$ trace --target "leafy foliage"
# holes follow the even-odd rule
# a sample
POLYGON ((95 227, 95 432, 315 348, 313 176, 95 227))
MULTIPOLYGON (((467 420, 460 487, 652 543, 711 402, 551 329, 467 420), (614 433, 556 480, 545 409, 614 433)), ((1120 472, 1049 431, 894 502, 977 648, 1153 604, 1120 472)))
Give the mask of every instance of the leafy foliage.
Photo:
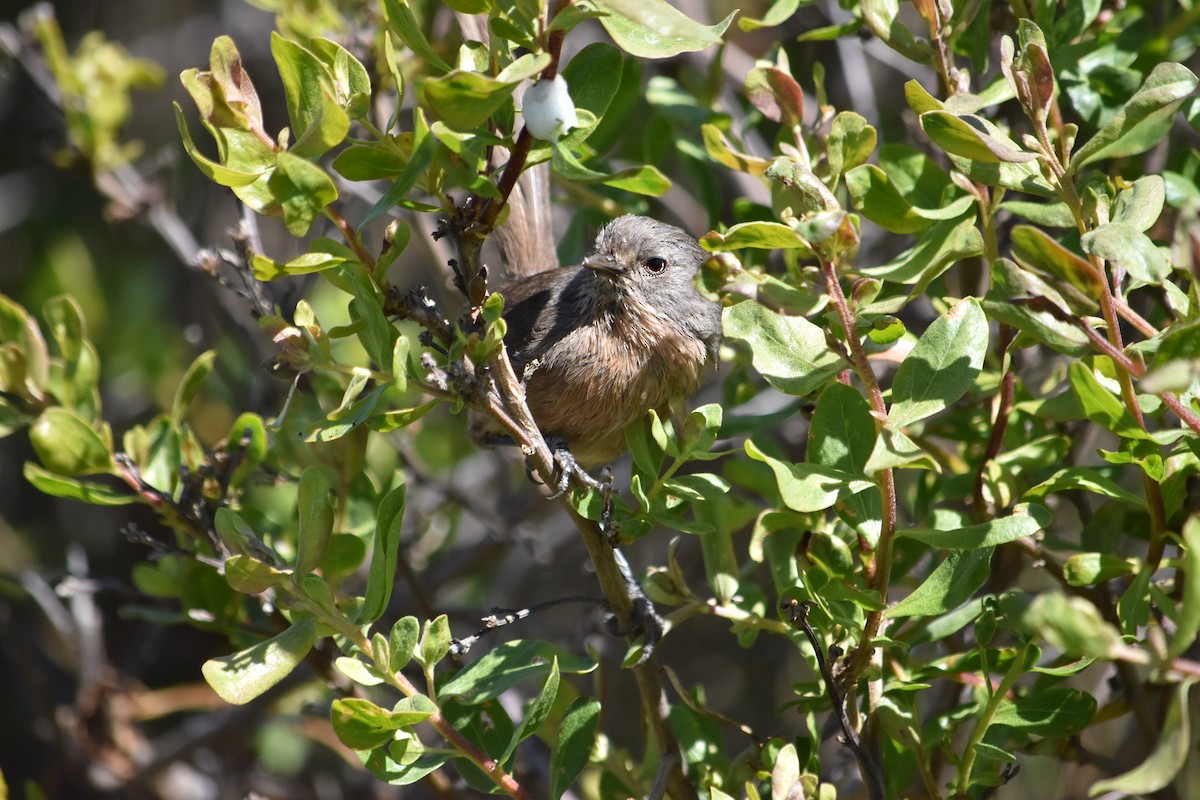
MULTIPOLYGON (((674 796, 853 796, 857 783, 830 784, 829 718, 854 754, 866 796, 984 797, 1032 757, 1076 758, 1100 724, 1123 718, 1153 744, 1135 761, 1106 752, 1118 774, 1090 778, 1089 794, 1160 792, 1188 775, 1200 615, 1200 323, 1197 118, 1196 26, 1151 30, 1141 5, 1014 3, 1015 21, 994 4, 913 2, 914 17, 881 0, 846 3, 851 18, 773 47, 747 74, 736 99, 722 93, 721 45, 735 15, 704 25, 660 0, 380 2, 367 45, 336 37, 350 22, 331 2, 304 13, 283 2, 270 44, 289 126, 272 132, 255 81, 231 36, 213 41, 208 66, 179 76, 212 143, 193 140, 194 112, 174 106, 182 147, 199 170, 259 215, 281 219, 299 255, 272 255, 251 238, 240 268, 262 283, 318 275, 290 315, 274 309, 260 323, 276 345, 270 369, 292 380, 292 394, 272 419, 242 412, 219 443, 198 435, 188 411, 216 368, 207 352, 183 372, 171 408, 114 436, 101 403, 100 360, 78 303, 64 295, 45 302, 40 325, 18 301, 0 297, 0 434, 26 431, 35 456, 23 473, 42 493, 100 505, 144 503, 174 536, 134 576, 141 592, 178 603, 178 619, 228 636, 233 653, 206 661, 203 677, 227 703, 255 702, 316 659, 345 679, 328 701, 332 731, 381 782, 407 786, 448 768, 477 791, 559 797, 576 786, 596 796, 648 796, 657 783, 674 796), (653 411, 627 432, 633 466, 611 508, 594 489, 574 484, 559 510, 578 525, 618 623, 647 599, 629 591, 605 533, 656 548, 644 592, 667 613, 665 645, 707 616, 734 635, 710 645, 713 659, 772 639, 793 689, 786 724, 762 736, 664 666, 650 627, 631 633, 627 656, 641 691, 609 700, 583 680, 602 660, 541 640, 492 644, 452 632, 447 615, 398 612, 393 583, 404 570, 411 483, 430 479, 410 448, 424 436, 447 469, 471 456, 448 409, 502 417, 539 477, 553 483, 549 449, 529 420, 504 350, 503 302, 479 259, 522 171, 541 166, 580 207, 646 210, 647 199, 687 184, 711 219, 700 286, 723 303, 722 399, 664 419, 653 411), (822 68, 800 69, 806 43, 866 33, 932 78, 895 87, 913 124, 903 136, 830 102, 822 68), (453 267, 461 314, 391 270, 412 248, 418 215, 436 215, 459 251, 453 267), (518 88, 559 76, 575 111, 538 140, 523 125, 518 88), (605 731, 610 706, 638 706, 652 740, 644 756, 629 752, 605 731), (642 78, 646 63, 686 52, 712 61, 708 76, 642 78), (533 738, 550 748, 542 786, 522 765, 533 738), (576 28, 596 19, 612 40, 571 50, 576 28), (1128 698, 1162 694, 1159 711, 1097 689, 1114 672, 1128 698), (349 210, 361 186, 380 188, 356 220, 349 210), (679 551, 695 543, 703 569, 689 570, 679 551), (751 734, 752 745, 729 746, 726 725, 751 734), (659 706, 663 673, 673 682, 669 709, 659 706), (1000 64, 987 64, 995 23, 1000 64), (490 648, 459 670, 468 647, 490 648), (483 28, 449 13, 486 15, 483 28)), ((152 81, 153 69, 93 42, 71 57, 48 22, 41 43, 63 96, 83 98, 66 117, 72 145, 100 176, 135 153, 115 140, 124 108, 96 102, 152 81), (95 85, 80 78, 96 58, 124 65, 95 85)), ((784 27, 807 3, 778 0, 741 31, 784 27)), ((519 624, 525 613, 494 611, 489 625, 519 624)))

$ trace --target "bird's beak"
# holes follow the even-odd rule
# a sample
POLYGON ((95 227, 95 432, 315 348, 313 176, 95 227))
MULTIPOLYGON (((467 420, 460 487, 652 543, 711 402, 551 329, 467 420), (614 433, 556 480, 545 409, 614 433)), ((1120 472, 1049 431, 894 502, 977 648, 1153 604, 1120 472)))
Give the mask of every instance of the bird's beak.
POLYGON ((620 276, 626 271, 625 268, 619 265, 614 257, 610 254, 593 253, 584 258, 582 266, 599 273, 607 278, 614 279, 620 276))

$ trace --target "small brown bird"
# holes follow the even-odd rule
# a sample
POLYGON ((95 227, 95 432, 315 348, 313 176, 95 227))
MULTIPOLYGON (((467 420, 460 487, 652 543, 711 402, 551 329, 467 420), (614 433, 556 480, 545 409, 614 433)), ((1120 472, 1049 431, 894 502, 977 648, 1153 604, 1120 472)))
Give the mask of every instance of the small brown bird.
MULTIPOLYGON (((707 363, 715 360, 721 337, 721 306, 702 297, 691 281, 708 255, 686 231, 645 217, 628 215, 615 219, 599 232, 593 249, 580 266, 547 270, 515 280, 500 290, 505 299, 506 345, 517 374, 525 377, 528 405, 544 436, 565 442, 578 465, 585 469, 609 463, 626 449, 625 431, 651 408, 666 416, 672 397, 687 397, 699 387, 707 363)), ((480 444, 495 444, 505 436, 493 420, 475 417, 470 434, 480 444)))

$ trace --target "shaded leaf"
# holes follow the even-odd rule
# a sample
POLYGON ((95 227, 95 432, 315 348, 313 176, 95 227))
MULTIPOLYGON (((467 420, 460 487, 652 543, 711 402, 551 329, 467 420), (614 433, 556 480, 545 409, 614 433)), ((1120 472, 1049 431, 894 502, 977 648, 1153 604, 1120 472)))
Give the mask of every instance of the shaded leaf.
POLYGON ((201 669, 205 679, 217 694, 226 702, 236 705, 248 703, 272 687, 292 672, 308 653, 315 641, 316 623, 313 617, 305 617, 274 637, 232 655, 206 661, 201 669))
POLYGON ((988 324, 977 299, 967 297, 932 323, 898 369, 892 384, 892 403, 889 413, 890 425, 902 428, 942 410, 962 397, 970 388, 981 370, 988 343, 988 324))

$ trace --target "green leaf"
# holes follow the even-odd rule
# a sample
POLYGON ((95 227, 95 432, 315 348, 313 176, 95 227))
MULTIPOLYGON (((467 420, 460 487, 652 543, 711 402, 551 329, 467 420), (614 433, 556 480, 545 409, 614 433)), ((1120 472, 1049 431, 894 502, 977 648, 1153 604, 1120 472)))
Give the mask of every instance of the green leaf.
POLYGON ((1134 286, 1143 285, 1160 286, 1166 281, 1172 270, 1171 263, 1150 238, 1133 226, 1119 222, 1110 222, 1084 234, 1080 240, 1081 247, 1088 254, 1120 264, 1134 281, 1134 286))
POLYGON ((436 714, 439 709, 424 695, 403 698, 391 712, 383 709, 368 700, 355 698, 340 698, 333 701, 331 708, 331 723, 340 741, 353 750, 369 750, 392 740, 396 731, 411 727, 436 714))
POLYGON ((297 505, 299 519, 297 539, 296 574, 302 576, 312 572, 320 565, 327 551, 333 531, 334 511, 331 495, 332 487, 324 466, 310 465, 301 474, 298 490, 297 505))
POLYGON ((1144 762, 1134 769, 1113 778, 1098 781, 1089 788, 1088 797, 1094 797, 1107 793, 1122 795, 1146 796, 1165 788, 1172 784, 1186 763, 1192 749, 1190 728, 1191 718, 1188 702, 1188 697, 1193 680, 1184 680, 1177 685, 1173 694, 1154 749, 1144 762))
POLYGON ((339 101, 333 86, 332 77, 324 64, 310 51, 272 31, 271 38, 271 49, 283 83, 294 141, 288 152, 303 158, 316 159, 344 140, 349 130, 349 117, 339 101))
POLYGON ((945 558, 919 587, 901 601, 884 612, 884 617, 895 618, 914 616, 934 616, 946 613, 962 605, 984 584, 990 572, 990 565, 993 548, 985 547, 972 550, 951 550, 945 558))
POLYGON ((1133 184, 1118 195, 1112 214, 1112 222, 1128 225, 1143 233, 1151 228, 1162 214, 1166 196, 1164 179, 1158 175, 1148 175, 1136 180, 1133 184))
POLYGON ((929 226, 931 222, 915 212, 890 181, 886 173, 875 165, 865 164, 852 169, 845 175, 846 185, 855 208, 867 218, 893 233, 915 233, 929 226))
POLYGON ((329 39, 316 37, 309 41, 312 52, 322 61, 328 72, 339 103, 352 118, 358 119, 364 117, 369 109, 371 94, 370 78, 366 69, 356 57, 340 44, 329 39))
POLYGON ((902 253, 889 263, 874 267, 867 267, 860 270, 863 274, 889 282, 904 284, 917 284, 910 297, 915 297, 926 286, 959 261, 979 255, 983 252, 983 240, 973 219, 969 219, 940 221, 923 231, 914 247, 902 253))
POLYGON ((691 19, 663 0, 596 0, 596 6, 609 14, 600 18, 600 22, 619 47, 632 55, 643 58, 666 58, 680 53, 698 51, 721 42, 721 37, 737 12, 731 12, 724 20, 711 26, 704 25, 691 19))
POLYGON ((277 153, 276 169, 270 174, 267 184, 274 202, 279 208, 278 216, 282 216, 290 234, 303 237, 320 211, 338 198, 338 192, 332 180, 323 169, 305 159, 287 152, 277 153))
POLYGON ((413 657, 419 638, 420 623, 414 616, 405 616, 398 620, 393 626, 389 634, 389 659, 388 670, 393 673, 398 672, 406 666, 413 657))
POLYGON ((992 287, 982 305, 989 318, 1005 323, 1066 356, 1078 357, 1090 351, 1091 347, 1086 335, 1076 326, 1058 317, 1069 314, 1065 300, 1055 289, 1035 274, 1023 269, 1009 259, 998 259, 991 266, 992 287), (1058 316, 1046 310, 1036 308, 1024 302, 1018 303, 1013 300, 1035 300, 1056 308, 1058 316))
MULTIPOLYGON (((1192 514, 1183 525, 1182 534, 1184 546, 1182 570, 1183 595, 1176 621, 1176 630, 1172 637, 1168 651, 1168 658, 1173 659, 1179 657, 1193 645, 1200 630, 1200 514, 1192 514)), ((1182 580, 1177 576, 1177 583, 1182 580)))
POLYGON ((383 6, 386 20, 391 31, 413 52, 440 72, 449 72, 450 68, 433 49, 420 27, 411 9, 407 0, 384 0, 383 6))
POLYGON ((1095 269, 1089 262, 1067 249, 1048 233, 1030 225, 1016 225, 1011 232, 1013 254, 1018 263, 1052 281, 1064 281, 1066 285, 1056 282, 1055 288, 1068 294, 1067 299, 1073 302, 1074 307, 1090 312, 1096 308, 1095 296, 1100 278, 1095 269))
POLYGON ((211 374, 217 354, 215 350, 209 350, 198 356, 188 368, 178 386, 172 406, 171 419, 173 425, 181 425, 187 407, 195 396, 204 380, 211 374))
MULTIPOLYGON (((759 65, 748 71, 744 83, 744 90, 748 99, 767 119, 792 127, 803 124, 803 92, 796 80, 788 73, 775 67, 759 65)), ((866 126, 865 120, 851 112, 850 117, 858 117, 860 134, 863 126, 866 126)), ((839 131, 839 135, 844 135, 847 121, 842 119, 843 130, 839 131)), ((870 147, 873 149, 873 136, 870 147)), ((839 124, 835 119, 834 126, 839 124)))
POLYGON ((572 655, 545 642, 517 640, 503 643, 474 661, 439 689, 438 696, 442 698, 453 697, 467 705, 477 705, 495 698, 522 681, 549 675, 552 669, 571 674, 587 674, 598 666, 593 659, 572 655))
POLYGON ((1071 387, 1079 401, 1085 416, 1093 422, 1125 439, 1152 440, 1149 434, 1139 426, 1135 419, 1114 392, 1103 386, 1096 377, 1092 369, 1083 363, 1076 361, 1070 365, 1068 373, 1071 387))
POLYGON ((416 651, 414 655, 420 664, 428 670, 432 670, 449 652, 451 645, 451 637, 447 615, 443 614, 426 623, 416 651))
POLYGON ((536 734, 538 730, 550 715, 557 697, 560 684, 560 671, 558 666, 557 657, 553 658, 549 673, 537 698, 532 701, 520 725, 516 730, 505 752, 499 760, 502 764, 511 756, 520 742, 536 734))
POLYGON ((202 667, 204 678, 217 694, 228 703, 242 705, 258 697, 290 674, 309 652, 315 641, 316 623, 313 617, 305 617, 272 638, 231 655, 206 661, 202 667))
POLYGON ((1123 577, 1134 574, 1137 570, 1137 565, 1133 560, 1108 553, 1075 553, 1064 562, 1062 569, 1064 579, 1067 584, 1073 586, 1093 586, 1118 577, 1123 577))
POLYGON ((1038 594, 1023 612, 1019 621, 1024 628, 1034 634, 1043 638, 1053 646, 1072 656, 1086 656, 1103 659, 1110 658, 1114 650, 1121 642, 1120 633, 1104 619, 1095 605, 1080 597, 1072 597, 1056 592, 1038 594))
POLYGON ((246 555, 235 555, 225 561, 225 578, 230 587, 239 593, 248 594, 258 594, 270 588, 281 585, 289 577, 287 573, 275 569, 271 566, 246 555))
POLYGON ((127 489, 123 491, 105 485, 71 479, 50 471, 32 462, 26 462, 23 467, 23 476, 32 485, 40 491, 51 496, 72 499, 96 505, 117 506, 139 502, 139 498, 127 489))
POLYGON ((443 76, 427 80, 422 84, 425 98, 434 114, 453 129, 472 130, 481 127, 512 95, 513 89, 518 83, 544 69, 550 62, 550 56, 544 52, 536 55, 529 53, 514 62, 495 78, 474 71, 454 70, 443 76))
POLYGON ((1036 160, 1036 154, 1025 151, 984 118, 971 114, 956 115, 947 111, 935 110, 921 114, 920 123, 923 130, 936 145, 949 154, 980 163, 1022 163, 1036 160))
POLYGON ((867 462, 873 452, 877 436, 875 423, 866 400, 858 390, 839 382, 832 382, 819 396, 809 429, 807 460, 811 463, 835 468, 851 475, 864 476, 867 462))
POLYGON ((872 487, 873 483, 838 469, 817 464, 785 462, 774 458, 761 451, 751 440, 747 440, 744 446, 748 455, 753 459, 767 464, 775 474, 777 485, 784 503, 791 509, 801 512, 813 512, 827 509, 842 499, 872 487))
POLYGON ((743 342, 750 347, 752 365, 774 388, 791 395, 806 395, 820 389, 838 372, 848 366, 828 345, 823 331, 803 317, 785 317, 769 310, 756 302, 744 301, 723 310, 723 330, 726 339, 743 342))
POLYGON ((921 64, 930 63, 931 53, 929 43, 915 38, 900 16, 898 0, 863 0, 860 6, 863 19, 872 32, 891 48, 911 61, 921 64))
POLYGON ((401 484, 389 492, 380 502, 377 510, 376 527, 366 595, 358 617, 360 623, 375 620, 383 614, 389 602, 395 577, 397 558, 406 498, 406 486, 401 484))
POLYGON ((552 754, 550 782, 550 798, 557 800, 566 792, 587 763, 594 745, 599 722, 601 705, 597 700, 579 696, 566 711, 559 729, 559 735, 552 754))
POLYGON ((413 187, 425 174, 432 161, 438 142, 424 126, 424 119, 418 108, 414 113, 418 120, 417 130, 414 136, 414 144, 411 156, 403 171, 388 191, 365 215, 359 227, 364 227, 372 221, 402 202, 413 187))
POLYGON ((988 344, 988 324, 977 299, 965 298, 932 323, 898 369, 893 382, 889 420, 892 427, 903 428, 944 409, 959 399, 970 389, 981 369, 988 344))
POLYGON ((1093 696, 1081 690, 1068 687, 1052 687, 1039 690, 1019 699, 1014 703, 1002 703, 991 720, 993 725, 1004 725, 1019 730, 1047 737, 1064 737, 1077 734, 1089 724, 1095 716, 1097 704, 1093 696))
POLYGON ((876 147, 877 136, 875 128, 869 125, 863 117, 853 112, 841 112, 834 119, 825 143, 827 160, 832 178, 836 181, 837 177, 864 164, 876 147))
POLYGON ((299 275, 322 271, 346 263, 344 258, 321 252, 309 252, 282 263, 258 253, 252 253, 251 266, 256 279, 265 282, 281 277, 299 275))
POLYGON ((896 535, 914 539, 934 547, 949 549, 966 549, 989 548, 1025 537, 1047 528, 1052 520, 1050 512, 1044 507, 1036 504, 1023 503, 1015 506, 1012 515, 953 530, 941 530, 930 528, 910 528, 898 530, 896 535))
POLYGON ((70 476, 94 474, 110 474, 114 471, 111 449, 105 438, 74 412, 58 406, 49 407, 34 421, 29 430, 29 438, 35 452, 46 469, 61 476, 70 476))
POLYGON ((773 27, 781 24, 791 18, 800 5, 800 0, 775 0, 761 18, 751 18, 743 17, 737 21, 740 29, 747 32, 766 27, 773 27))
POLYGON ((1076 149, 1069 168, 1076 173, 1091 161, 1129 156, 1144 152, 1159 142, 1170 128, 1175 113, 1184 100, 1193 93, 1198 83, 1197 78, 1190 70, 1178 63, 1169 62, 1156 65, 1142 86, 1117 114, 1094 137, 1076 149))
POLYGON ((1023 497, 1028 501, 1042 500, 1050 493, 1080 489, 1111 498, 1138 508, 1145 509, 1144 499, 1124 489, 1095 469, 1086 467, 1068 467, 1060 470, 1048 479, 1028 490, 1023 497))
POLYGON ((723 233, 711 232, 702 237, 699 243, 710 252, 735 250, 744 248, 767 249, 800 249, 807 252, 811 252, 807 242, 792 228, 781 223, 764 221, 756 221, 735 224, 723 233))

